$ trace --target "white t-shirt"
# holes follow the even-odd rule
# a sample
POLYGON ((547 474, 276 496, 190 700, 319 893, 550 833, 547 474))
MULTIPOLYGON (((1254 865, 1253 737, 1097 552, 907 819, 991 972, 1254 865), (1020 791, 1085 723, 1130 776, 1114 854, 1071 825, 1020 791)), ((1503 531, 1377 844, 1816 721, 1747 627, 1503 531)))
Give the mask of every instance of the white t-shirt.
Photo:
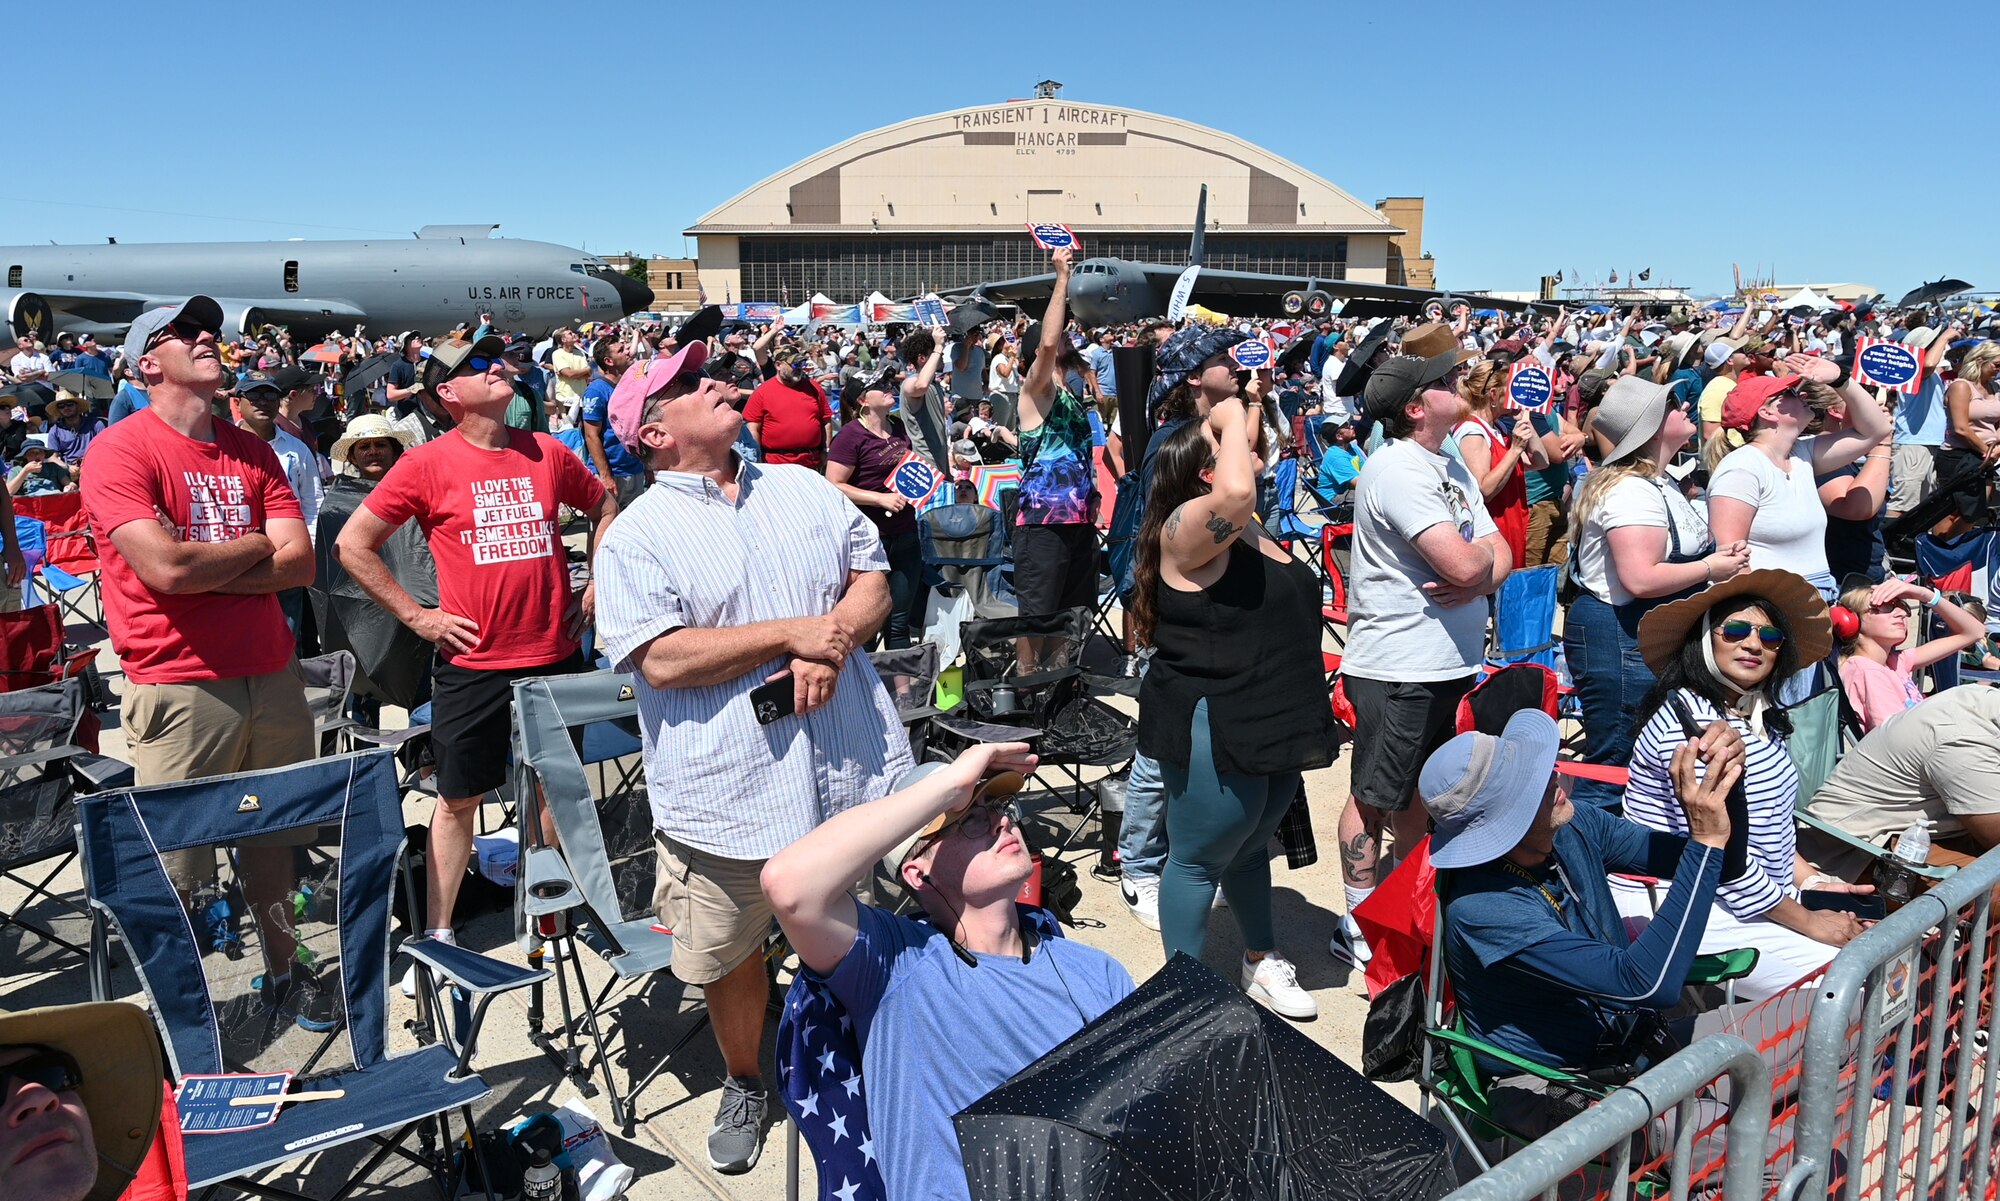
POLYGON ((323 488, 317 455, 302 440, 279 427, 270 443, 300 504, 309 538, 316 538, 316 518, 323 501, 323 488))
POLYGON ((1603 495, 1582 526, 1576 544, 1576 576, 1581 587, 1604 603, 1619 607, 1636 599, 1619 580, 1608 546, 1608 531, 1626 527, 1652 527, 1669 531, 1663 558, 1672 554, 1676 535, 1682 554, 1693 554, 1711 545, 1712 540, 1706 516, 1669 483, 1628 475, 1603 495))
POLYGON ((1012 354, 1004 350, 993 357, 989 373, 988 391, 1010 394, 1019 393, 1021 384, 1019 368, 1017 362, 1012 354), (1003 377, 998 370, 1003 363, 1009 368, 1008 372, 1003 377))
POLYGON ((1371 455, 1356 480, 1353 547, 1350 569, 1350 627, 1343 662, 1343 672, 1374 680, 1436 681, 1458 679, 1473 673, 1482 660, 1489 607, 1483 600, 1447 608, 1436 606, 1422 590, 1423 584, 1442 580, 1413 543, 1422 532, 1442 522, 1470 531, 1474 540, 1497 532, 1477 486, 1463 464, 1406 439, 1396 439, 1371 455))
POLYGON ((1709 497, 1737 499, 1756 507, 1748 535, 1751 569, 1777 569, 1795 572, 1824 591, 1834 587, 1825 550, 1826 510, 1818 495, 1812 459, 1816 439, 1802 436, 1794 444, 1787 470, 1781 470, 1764 451, 1754 446, 1740 447, 1722 460, 1712 474, 1708 489, 1709 497))

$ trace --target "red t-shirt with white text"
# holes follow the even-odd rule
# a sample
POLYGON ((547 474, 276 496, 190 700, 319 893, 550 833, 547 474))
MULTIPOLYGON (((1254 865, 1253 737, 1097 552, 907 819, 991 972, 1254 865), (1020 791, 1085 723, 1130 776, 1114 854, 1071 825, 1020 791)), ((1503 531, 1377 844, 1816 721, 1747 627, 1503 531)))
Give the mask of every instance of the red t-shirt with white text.
POLYGON ((570 597, 567 553, 558 528, 559 504, 586 511, 596 507, 605 490, 578 457, 551 436, 512 429, 506 449, 490 451, 474 446, 456 430, 406 452, 362 503, 392 528, 414 518, 427 536, 437 567, 441 609, 477 623, 477 640, 472 651, 457 656, 440 649, 442 658, 460 668, 490 670, 544 666, 576 651, 579 644, 565 633, 563 617, 570 597))
POLYGON ((266 530, 270 518, 303 519, 301 508, 270 445, 247 431, 217 422, 212 444, 182 435, 150 410, 141 410, 98 435, 87 452, 80 487, 99 555, 107 622, 114 647, 129 680, 142 684, 179 683, 264 675, 282 669, 293 654, 294 640, 275 595, 161 594, 146 586, 112 541, 112 532, 133 521, 158 521, 164 511, 181 541, 224 542, 266 530))

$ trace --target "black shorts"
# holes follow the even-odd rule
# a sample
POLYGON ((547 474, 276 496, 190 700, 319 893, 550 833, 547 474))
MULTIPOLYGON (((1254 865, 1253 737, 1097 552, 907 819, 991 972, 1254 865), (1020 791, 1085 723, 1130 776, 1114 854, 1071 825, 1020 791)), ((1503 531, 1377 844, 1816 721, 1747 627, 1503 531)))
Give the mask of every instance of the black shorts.
POLYGON ((1020 614, 1036 616, 1054 614, 1074 607, 1094 607, 1098 593, 1100 556, 1096 528, 1087 522, 1044 525, 1020 525, 1013 530, 1014 585, 1020 614))
POLYGON ((431 745, 436 766, 436 783, 440 797, 450 798, 476 797, 501 786, 505 781, 510 752, 512 680, 579 673, 587 668, 580 649, 564 659, 542 666, 486 670, 461 668, 439 660, 433 670, 431 745))
POLYGON ((1347 696, 1358 718, 1351 764, 1351 792, 1358 801, 1378 810, 1397 813, 1408 806, 1416 790, 1420 772, 1429 755, 1455 734, 1457 705, 1477 680, 1477 674, 1451 680, 1424 682, 1380 681, 1349 675, 1342 677, 1347 696))

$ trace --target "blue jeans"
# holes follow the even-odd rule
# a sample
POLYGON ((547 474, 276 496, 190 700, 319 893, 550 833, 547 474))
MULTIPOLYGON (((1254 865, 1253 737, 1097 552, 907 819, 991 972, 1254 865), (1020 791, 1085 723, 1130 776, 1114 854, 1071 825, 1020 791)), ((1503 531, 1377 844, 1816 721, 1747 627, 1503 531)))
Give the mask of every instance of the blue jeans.
POLYGON ((1129 774, 1125 809, 1121 821, 1119 851, 1122 875, 1129 877, 1158 879, 1162 875, 1167 857, 1167 840, 1164 819, 1165 788, 1159 763, 1144 754, 1135 754, 1129 774))
POLYGON ((1167 955, 1183 950, 1199 960, 1203 953, 1211 907, 1218 886, 1227 898, 1247 951, 1274 951, 1269 843, 1299 788, 1299 771, 1257 776, 1219 773, 1214 760, 1206 699, 1197 702, 1192 720, 1189 765, 1185 768, 1161 764, 1169 801, 1167 808, 1168 860, 1162 879, 1159 908, 1163 942, 1167 955))
MULTIPOLYGON (((1641 602, 1614 608, 1586 592, 1572 604, 1566 618, 1563 641, 1564 653, 1580 705, 1584 744, 1583 762, 1624 767, 1629 762, 1642 701, 1656 679, 1639 651, 1637 629, 1640 618, 1651 605, 1641 602)), ((1577 780, 1572 801, 1615 810, 1622 804, 1622 788, 1595 780, 1577 780)))

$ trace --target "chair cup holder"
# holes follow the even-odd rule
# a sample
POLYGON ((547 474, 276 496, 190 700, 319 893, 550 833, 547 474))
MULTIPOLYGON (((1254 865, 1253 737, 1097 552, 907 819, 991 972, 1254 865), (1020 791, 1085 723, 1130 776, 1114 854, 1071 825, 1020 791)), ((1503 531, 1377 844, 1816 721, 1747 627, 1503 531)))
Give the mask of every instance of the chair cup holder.
POLYGON ((567 896, 572 890, 573 886, 569 881, 557 879, 536 881, 528 886, 529 893, 538 900, 555 900, 567 896))

